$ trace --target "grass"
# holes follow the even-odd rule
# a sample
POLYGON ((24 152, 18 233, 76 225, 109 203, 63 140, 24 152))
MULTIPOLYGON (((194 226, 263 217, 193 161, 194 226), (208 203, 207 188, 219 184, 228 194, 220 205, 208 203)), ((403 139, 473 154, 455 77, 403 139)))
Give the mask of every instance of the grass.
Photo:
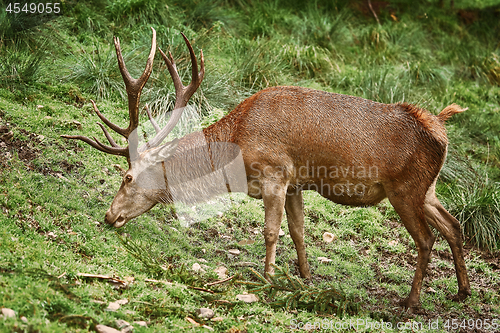
MULTIPOLYGON (((65 1, 63 16, 33 22, 34 26, 17 34, 17 17, 0 16, 0 53, 0 124, 14 131, 8 147, 0 147, 0 306, 16 310, 17 319, 0 320, 0 331, 41 332, 92 331, 97 323, 117 327, 117 320, 148 321, 148 329, 134 324, 136 332, 203 330, 185 319, 189 317, 220 332, 289 332, 296 324, 323 321, 333 325, 359 320, 365 323, 438 322, 443 332, 448 319, 500 319, 498 259, 499 239, 500 100, 498 26, 498 5, 487 1, 456 1, 456 10, 440 9, 437 2, 420 5, 405 1, 391 2, 384 7, 373 2, 382 24, 378 25, 363 2, 319 1, 304 3, 300 1, 190 1, 178 3, 149 0, 94 1, 89 2, 65 1), (450 144, 447 161, 440 176, 437 193, 448 210, 461 221, 466 237, 466 261, 474 293, 464 304, 447 299, 458 290, 449 245, 438 236, 422 292, 422 311, 412 314, 401 311, 395 301, 408 294, 416 262, 416 247, 387 200, 372 208, 351 208, 332 204, 315 193, 304 193, 307 253, 313 276, 310 285, 324 290, 334 288, 361 307, 343 319, 304 308, 271 307, 268 293, 259 292, 260 302, 245 304, 235 298, 249 289, 231 281, 213 286, 205 285, 219 279, 212 270, 223 265, 240 280, 259 281, 241 262, 254 263, 253 269, 262 274, 265 249, 262 233, 264 217, 262 201, 245 198, 188 228, 166 207, 156 207, 118 231, 100 224, 122 180, 112 164, 125 164, 125 160, 93 150, 83 143, 62 141, 60 134, 101 135, 88 100, 97 98, 100 110, 112 121, 124 127, 128 121, 124 90, 114 57, 112 35, 119 35, 130 73, 135 76, 142 72, 151 40, 150 25, 158 31, 158 46, 173 53, 183 82, 190 81, 189 55, 179 32, 183 31, 191 40, 197 54, 202 48, 206 59, 206 79, 191 101, 196 107, 180 133, 198 128, 193 119, 207 127, 253 93, 270 85, 296 85, 359 96, 387 103, 404 101, 421 105, 436 114, 453 101, 470 109, 446 122, 450 144), (221 321, 199 319, 195 311, 202 307, 210 307, 221 321), (108 279, 84 278, 77 273, 103 274, 125 282, 112 284, 108 279), (110 301, 128 299, 117 311, 106 311, 110 301), (323 232, 332 232, 337 238, 332 244, 323 242, 323 232), (191 271, 194 262, 204 266, 205 273, 191 271), (241 250, 238 257, 228 257, 229 249, 241 250), (316 258, 325 256, 333 261, 323 264, 316 258)), ((158 57, 142 98, 157 116, 172 108, 173 86, 162 61, 158 57)), ((297 276, 296 254, 285 222, 278 246, 277 264, 297 276)), ((357 331, 378 331, 365 325, 357 331)))

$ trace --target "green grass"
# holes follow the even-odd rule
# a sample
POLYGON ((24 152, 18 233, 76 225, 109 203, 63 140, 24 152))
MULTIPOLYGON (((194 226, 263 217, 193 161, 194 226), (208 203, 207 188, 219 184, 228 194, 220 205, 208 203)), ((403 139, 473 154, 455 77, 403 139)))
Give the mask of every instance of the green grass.
MULTIPOLYGON (((500 108, 498 3, 490 1, 456 1, 455 9, 440 9, 437 1, 422 4, 406 1, 392 1, 385 6, 374 3, 381 22, 379 26, 363 2, 333 1, 189 1, 180 3, 151 0, 89 1, 64 1, 63 16, 35 19, 18 32, 26 17, 0 15, 0 125, 7 125, 13 132, 13 149, 0 148, 0 306, 16 310, 17 319, 0 320, 0 332, 91 332, 97 323, 117 327, 116 320, 147 321, 149 328, 135 327, 134 332, 201 331, 184 318, 190 317, 220 332, 289 332, 294 324, 325 320, 342 325, 346 320, 393 323, 439 321, 442 332, 447 319, 499 319, 500 311, 498 262, 500 219, 500 108), (235 296, 249 290, 243 285, 229 282, 213 287, 214 293, 193 289, 218 279, 212 269, 224 265, 237 279, 256 281, 254 274, 238 263, 251 261, 262 274, 265 249, 262 233, 264 218, 262 201, 244 198, 218 216, 184 228, 184 221, 176 220, 168 207, 156 207, 118 231, 100 224, 121 182, 112 164, 125 165, 125 160, 96 151, 81 142, 63 141, 60 134, 101 135, 89 99, 97 99, 101 111, 113 122, 125 126, 128 121, 124 89, 114 56, 113 35, 119 36, 128 67, 133 76, 141 74, 149 49, 152 25, 158 32, 158 46, 173 53, 183 82, 189 83, 190 60, 180 32, 187 34, 197 54, 203 48, 206 64, 205 80, 191 101, 196 107, 193 114, 205 127, 224 116, 242 100, 261 89, 273 85, 295 85, 354 95, 387 103, 404 101, 421 105, 436 114, 451 102, 470 109, 448 121, 449 153, 438 183, 438 196, 449 211, 460 220, 467 239, 466 261, 472 285, 472 296, 462 304, 447 299, 458 290, 449 245, 438 236, 421 297, 423 311, 413 314, 402 312, 395 301, 408 294, 416 262, 416 247, 387 200, 372 208, 351 208, 334 204, 313 193, 305 193, 306 246, 315 288, 334 288, 361 305, 358 313, 342 319, 305 309, 293 311, 271 306, 267 293, 259 293, 260 302, 249 304, 238 302, 235 296), (78 273, 103 274, 128 282, 124 288, 101 279, 82 278, 78 273), (210 307, 222 321, 202 320, 195 315, 199 307, 210 307), (121 299, 129 300, 116 311, 105 311, 109 303, 121 299), (331 231, 338 239, 328 244, 323 242, 322 233, 331 231), (191 272, 193 263, 205 264, 205 274, 191 272), (236 259, 227 257, 229 248, 242 251, 236 259), (329 263, 318 262, 318 257, 331 258, 329 263), (241 240, 253 240, 253 244, 239 245, 241 240)), ((141 98, 158 115, 173 107, 174 89, 163 62, 157 56, 152 75, 141 98)), ((277 264, 297 276, 296 255, 285 221, 278 245, 277 264)), ((367 332, 378 329, 359 328, 367 332)))

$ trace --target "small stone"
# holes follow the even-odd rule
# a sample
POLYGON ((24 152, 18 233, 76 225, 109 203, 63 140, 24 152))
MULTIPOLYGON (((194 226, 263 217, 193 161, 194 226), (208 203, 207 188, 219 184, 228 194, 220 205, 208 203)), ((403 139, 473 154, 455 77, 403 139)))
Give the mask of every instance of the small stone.
POLYGON ((45 116, 44 119, 49 120, 53 118, 50 116, 45 116))
POLYGON ((222 279, 220 280, 227 278, 227 272, 228 272, 227 268, 223 266, 220 266, 215 269, 214 270, 215 273, 217 273, 219 279, 222 279))
POLYGON ((116 311, 120 308, 120 304, 119 304, 115 302, 110 302, 112 303, 109 303, 107 308, 104 310, 108 311, 112 311, 112 312, 116 311))
POLYGON ((97 333, 121 333, 121 331, 120 331, 108 326, 100 324, 99 324, 95 326, 95 329, 97 333))
POLYGON ((391 246, 396 246, 399 242, 397 240, 393 240, 388 243, 390 247, 391 246))
POLYGON ((246 303, 250 303, 257 302, 258 300, 257 296, 254 294, 239 294, 241 295, 236 295, 236 299, 237 299, 246 303))
POLYGON ((242 240, 238 242, 238 245, 242 246, 246 245, 250 245, 254 243, 255 243, 255 241, 250 239, 244 239, 246 240, 242 240))
POLYGON ((2 308, 1 311, 2 315, 7 318, 15 318, 16 316, 15 311, 11 309, 7 308, 2 308))
POLYGON ((82 128, 82 124, 79 122, 75 120, 71 123, 76 126, 78 130, 81 130, 82 128))
POLYGON ((324 257, 317 257, 317 260, 321 263, 326 263, 331 262, 334 260, 324 257))
POLYGON ((90 299, 90 302, 102 305, 107 303, 102 301, 92 299, 91 301, 90 299))
POLYGON ((9 133, 3 134, 4 135, 0 136, 0 140, 5 141, 6 141, 10 140, 13 136, 13 132, 11 131, 7 132, 9 133))
POLYGON ((124 305, 128 303, 129 302, 128 299, 123 299, 115 301, 115 303, 119 304, 120 305, 124 305))
POLYGON ((325 243, 330 243, 336 240, 337 238, 338 237, 333 234, 329 232, 325 232, 323 235, 323 239, 325 243))
POLYGON ((214 317, 214 311, 208 308, 199 308, 201 309, 197 309, 196 312, 199 318, 208 319, 210 319, 214 317))
POLYGON ((192 270, 196 272, 205 273, 206 271, 202 268, 200 264, 196 263, 194 263, 192 267, 192 270))
POLYGON ((66 180, 67 182, 68 179, 61 174, 63 173, 57 173, 55 174, 59 179, 66 180))
POLYGON ((37 105, 36 108, 39 109, 43 108, 43 105, 37 105))
POLYGON ((119 320, 116 320, 116 324, 119 329, 122 329, 123 327, 127 327, 131 324, 126 321, 121 319, 117 319, 119 320))
POLYGON ((199 258, 198 261, 204 263, 208 263, 208 261, 202 258, 199 258))
POLYGON ((228 253, 231 255, 236 256, 240 255, 240 251, 237 249, 232 249, 228 250, 228 253))
POLYGON ((133 332, 133 326, 131 326, 131 324, 124 320, 120 319, 119 319, 115 321, 116 325, 120 330, 123 333, 129 333, 133 332))
POLYGON ((225 319, 222 317, 215 317, 211 319, 212 321, 217 322, 221 322, 225 319))
POLYGON ((28 319, 24 316, 20 317, 21 321, 25 322, 23 323, 28 323, 28 319))
POLYGON ((146 327, 147 328, 148 326, 146 321, 135 321, 132 323, 138 325, 142 327, 146 327))
POLYGON ((285 232, 280 228, 279 232, 279 236, 284 236, 285 234, 285 232))

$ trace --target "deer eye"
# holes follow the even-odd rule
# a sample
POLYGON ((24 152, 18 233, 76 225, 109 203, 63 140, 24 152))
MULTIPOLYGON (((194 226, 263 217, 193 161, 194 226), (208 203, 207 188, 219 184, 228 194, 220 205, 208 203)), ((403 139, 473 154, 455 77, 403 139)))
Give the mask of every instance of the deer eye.
POLYGON ((132 175, 129 174, 125 176, 124 180, 126 183, 130 183, 131 182, 133 178, 132 175))

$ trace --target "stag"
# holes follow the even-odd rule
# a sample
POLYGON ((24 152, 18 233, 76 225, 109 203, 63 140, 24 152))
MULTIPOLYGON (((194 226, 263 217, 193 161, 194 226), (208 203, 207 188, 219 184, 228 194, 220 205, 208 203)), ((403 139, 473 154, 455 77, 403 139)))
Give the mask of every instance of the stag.
MULTIPOLYGON (((94 111, 107 126, 128 140, 128 147, 119 147, 104 126, 99 124, 111 146, 83 136, 63 135, 68 139, 78 139, 105 153, 126 157, 130 168, 125 172, 121 186, 105 216, 105 222, 117 228, 150 209, 158 203, 171 203, 175 199, 170 186, 174 177, 169 177, 176 169, 178 178, 187 177, 191 182, 212 171, 222 170, 224 184, 230 191, 241 190, 254 198, 263 199, 265 211, 264 235, 266 248, 265 274, 273 273, 272 265, 275 261, 278 234, 284 210, 286 212, 290 233, 296 248, 300 275, 305 278, 311 277, 307 260, 304 241, 304 215, 302 190, 314 190, 333 202, 353 206, 371 206, 387 197, 415 242, 418 252, 415 274, 409 296, 400 302, 403 307, 412 308, 418 306, 423 281, 435 239, 431 226, 440 232, 448 242, 453 255, 458 283, 458 293, 454 299, 461 301, 471 294, 464 257, 460 224, 441 204, 435 194, 436 181, 446 157, 448 141, 444 124, 451 116, 464 110, 454 104, 447 106, 436 117, 423 109, 407 103, 384 104, 356 97, 291 86, 273 87, 262 90, 244 101, 222 119, 206 128, 199 135, 190 135, 162 144, 179 119, 183 109, 202 82, 204 74, 204 57, 200 51, 200 70, 192 47, 187 38, 182 35, 189 50, 192 66, 192 82, 187 86, 182 85, 172 55, 166 55, 159 49, 174 82, 176 98, 173 114, 164 128, 160 129, 148 110, 148 115, 157 133, 149 142, 139 147, 137 135, 140 93, 151 73, 156 46, 156 34, 153 28, 152 47, 143 73, 138 80, 131 77, 124 63, 118 38, 114 39, 119 68, 125 82, 128 97, 129 125, 125 130, 107 120, 92 101, 94 111), (224 167, 237 156, 241 156, 242 168, 238 169, 243 175, 245 186, 231 187, 231 170, 224 167), (200 158, 196 147, 204 147, 204 157, 200 158)), ((197 191, 197 186, 185 186, 186 191, 197 191)))

